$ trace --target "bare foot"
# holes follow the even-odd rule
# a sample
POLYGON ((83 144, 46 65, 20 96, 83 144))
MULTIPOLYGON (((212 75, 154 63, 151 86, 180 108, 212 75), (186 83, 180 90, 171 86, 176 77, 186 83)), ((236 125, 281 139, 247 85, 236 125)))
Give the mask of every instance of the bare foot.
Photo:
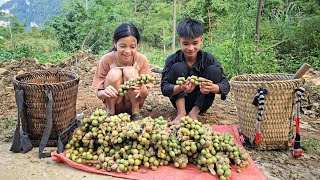
POLYGON ((195 120, 199 119, 197 117, 198 114, 194 113, 189 113, 189 117, 194 120, 195 120))
POLYGON ((188 113, 190 114, 188 114, 191 119, 195 120, 199 119, 197 117, 200 112, 200 110, 198 106, 194 106, 190 112, 188 113))
POLYGON ((178 114, 176 118, 172 121, 167 124, 172 125, 176 125, 180 124, 180 119, 187 114, 178 114))

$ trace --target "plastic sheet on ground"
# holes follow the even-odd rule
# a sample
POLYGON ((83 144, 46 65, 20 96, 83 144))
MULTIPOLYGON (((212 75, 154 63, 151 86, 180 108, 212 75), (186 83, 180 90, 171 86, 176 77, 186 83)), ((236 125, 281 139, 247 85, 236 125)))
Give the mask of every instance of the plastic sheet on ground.
MULTIPOLYGON (((89 172, 108 175, 111 176, 130 179, 147 179, 149 180, 154 179, 165 180, 163 179, 178 180, 182 180, 193 179, 191 180, 219 179, 217 175, 212 175, 208 172, 204 172, 199 170, 195 165, 189 164, 185 169, 181 169, 175 168, 172 164, 168 166, 159 166, 157 170, 153 171, 150 169, 142 168, 135 172, 130 172, 126 174, 125 173, 109 172, 102 170, 98 170, 94 167, 90 167, 85 165, 76 163, 66 157, 64 153, 52 152, 52 159, 57 162, 62 162, 74 168, 89 172)), ((229 179, 236 180, 265 180, 266 178, 260 170, 253 161, 249 155, 249 166, 241 169, 240 173, 236 173, 237 166, 232 165, 232 174, 229 179)), ((220 125, 213 125, 212 127, 214 131, 216 131, 224 133, 228 133, 234 136, 235 140, 238 145, 242 146, 239 138, 239 134, 236 126, 220 125)))

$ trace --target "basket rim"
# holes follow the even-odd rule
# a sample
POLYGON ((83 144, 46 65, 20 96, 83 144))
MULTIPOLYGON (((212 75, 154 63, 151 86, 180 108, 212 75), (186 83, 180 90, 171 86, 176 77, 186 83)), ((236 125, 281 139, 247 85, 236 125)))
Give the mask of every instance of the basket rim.
POLYGON ((61 70, 39 70, 35 71, 29 72, 14 76, 13 79, 14 82, 21 84, 29 85, 44 86, 42 85, 46 86, 63 84, 67 84, 72 82, 77 81, 79 80, 79 76, 78 74, 71 71, 61 70), (17 80, 17 78, 20 78, 28 75, 32 75, 34 73, 48 73, 46 72, 57 73, 61 72, 70 75, 74 77, 75 78, 67 81, 55 83, 47 83, 49 84, 44 83, 38 84, 40 83, 30 83, 17 80))
POLYGON ((268 81, 262 80, 256 81, 258 80, 245 81, 235 80, 235 78, 240 77, 251 77, 264 75, 273 76, 280 76, 278 75, 287 76, 294 76, 294 74, 282 73, 262 73, 260 74, 243 74, 232 77, 230 80, 231 83, 239 83, 244 84, 248 83, 253 84, 270 83, 280 83, 296 81, 301 81, 304 79, 302 78, 293 79, 279 80, 272 80, 268 81))

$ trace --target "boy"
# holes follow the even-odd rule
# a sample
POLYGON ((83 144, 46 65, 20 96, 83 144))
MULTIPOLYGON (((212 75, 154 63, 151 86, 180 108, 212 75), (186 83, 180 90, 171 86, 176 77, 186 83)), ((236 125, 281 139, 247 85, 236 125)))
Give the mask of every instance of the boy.
POLYGON ((180 123, 180 118, 188 114, 193 119, 197 119, 197 115, 205 112, 209 109, 213 102, 216 94, 221 94, 221 99, 225 100, 230 90, 230 86, 219 61, 211 54, 200 50, 201 45, 203 41, 203 24, 196 20, 190 19, 186 19, 177 25, 178 39, 181 49, 175 53, 170 55, 166 60, 165 66, 162 73, 161 86, 162 95, 169 97, 170 101, 177 110, 177 117, 169 124, 176 124, 180 123), (193 83, 189 81, 182 85, 176 85, 176 80, 180 77, 187 77, 193 75, 205 78, 213 82, 202 82, 200 86, 197 86, 193 83))

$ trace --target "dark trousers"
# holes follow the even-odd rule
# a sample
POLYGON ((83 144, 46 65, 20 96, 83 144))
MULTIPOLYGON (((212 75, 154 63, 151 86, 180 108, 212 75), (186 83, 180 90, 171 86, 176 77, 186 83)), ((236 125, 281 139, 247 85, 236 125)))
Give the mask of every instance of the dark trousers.
MULTIPOLYGON (((189 68, 185 62, 178 62, 172 66, 170 73, 169 83, 174 84, 176 84, 176 81, 178 77, 183 77, 187 78, 188 76, 195 75, 199 77, 203 77, 207 79, 212 80, 214 84, 216 84, 221 81, 221 79, 222 71, 220 67, 213 65, 208 66, 206 69, 201 72, 196 71, 194 68, 189 68)), ((198 106, 200 109, 200 113, 202 113, 209 109, 210 107, 213 103, 215 97, 215 93, 204 94, 200 92, 200 90, 199 86, 195 86, 197 87, 190 93, 181 92, 173 96, 170 100, 174 107, 176 108, 176 100, 179 98, 184 97, 185 99, 185 108, 187 113, 189 113, 194 106, 198 106)))

